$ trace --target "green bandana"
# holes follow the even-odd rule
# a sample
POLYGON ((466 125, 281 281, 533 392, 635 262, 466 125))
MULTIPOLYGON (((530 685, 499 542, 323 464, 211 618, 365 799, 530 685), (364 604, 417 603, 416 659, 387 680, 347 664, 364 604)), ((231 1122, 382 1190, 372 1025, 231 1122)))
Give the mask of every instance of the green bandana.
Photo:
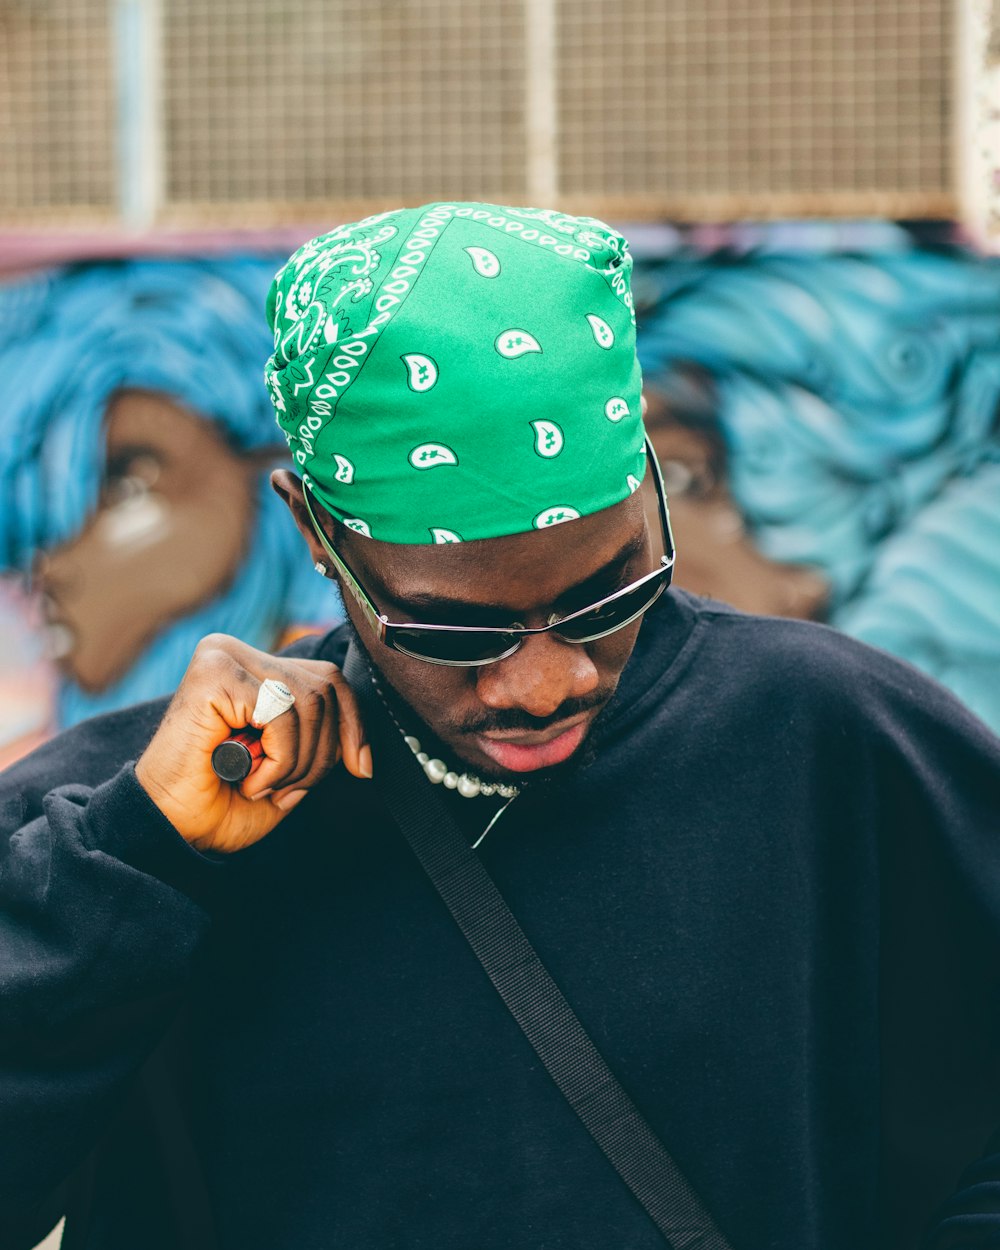
POLYGON ((444 203, 386 213, 344 226, 303 245, 276 276, 266 306, 276 345, 264 375, 281 425, 305 481, 330 512, 362 535, 398 543, 440 543, 505 536, 574 519, 618 503, 639 485, 645 467, 634 315, 629 281, 632 263, 624 238, 599 221, 544 210, 444 203))

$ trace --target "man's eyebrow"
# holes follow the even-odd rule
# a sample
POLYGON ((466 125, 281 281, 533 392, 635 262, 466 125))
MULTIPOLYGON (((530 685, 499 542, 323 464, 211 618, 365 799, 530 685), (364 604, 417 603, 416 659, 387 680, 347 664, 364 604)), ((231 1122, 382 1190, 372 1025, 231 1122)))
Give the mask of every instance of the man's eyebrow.
MULTIPOLYGON (((412 594, 392 593, 386 591, 385 596, 393 603, 414 613, 439 611, 450 612, 460 609, 510 615, 516 612, 511 606, 497 601, 477 601, 416 591, 412 594)), ((556 603, 578 597, 592 587, 605 590, 608 581, 646 547, 646 535, 644 531, 640 531, 627 540, 616 554, 595 572, 561 592, 556 603)))

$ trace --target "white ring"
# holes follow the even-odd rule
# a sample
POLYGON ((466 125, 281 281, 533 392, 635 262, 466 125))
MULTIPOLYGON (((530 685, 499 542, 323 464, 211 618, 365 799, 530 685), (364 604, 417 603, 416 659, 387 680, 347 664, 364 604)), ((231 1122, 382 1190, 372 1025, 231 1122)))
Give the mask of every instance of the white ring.
POLYGON ((273 679, 266 679, 260 687, 252 716, 252 723, 259 726, 265 725, 291 708, 295 701, 295 697, 284 683, 273 679))

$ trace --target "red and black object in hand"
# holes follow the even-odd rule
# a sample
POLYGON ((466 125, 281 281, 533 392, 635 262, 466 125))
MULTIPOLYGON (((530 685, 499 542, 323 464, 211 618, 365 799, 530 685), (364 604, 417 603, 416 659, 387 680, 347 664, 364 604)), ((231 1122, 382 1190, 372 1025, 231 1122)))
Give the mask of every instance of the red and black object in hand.
POLYGON ((246 727, 216 746, 212 753, 211 762, 213 770, 220 779, 238 785, 257 768, 264 757, 264 753, 261 738, 262 730, 251 727, 246 727))

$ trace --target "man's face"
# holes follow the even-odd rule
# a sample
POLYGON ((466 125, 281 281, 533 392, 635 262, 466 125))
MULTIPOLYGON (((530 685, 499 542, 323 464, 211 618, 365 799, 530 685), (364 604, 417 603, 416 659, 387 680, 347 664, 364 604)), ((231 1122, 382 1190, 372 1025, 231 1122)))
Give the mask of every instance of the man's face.
MULTIPOLYGON (((643 511, 644 489, 612 508, 547 530, 462 544, 398 545, 344 533, 338 549, 381 612, 395 622, 507 627, 516 622, 528 627, 545 625, 552 614, 564 615, 595 602, 654 569, 660 553, 652 551, 643 511)), ((445 745, 482 776, 525 775, 562 764, 578 751, 595 719, 611 697, 635 643, 641 620, 591 644, 569 644, 550 633, 528 637, 512 656, 474 669, 434 665, 398 653, 378 642, 350 594, 343 595, 349 616, 383 677, 445 745)), ((290 507, 315 561, 330 563, 310 528, 298 479, 283 470, 271 479, 290 507)), ((319 518, 330 538, 334 526, 320 509, 319 518)))

